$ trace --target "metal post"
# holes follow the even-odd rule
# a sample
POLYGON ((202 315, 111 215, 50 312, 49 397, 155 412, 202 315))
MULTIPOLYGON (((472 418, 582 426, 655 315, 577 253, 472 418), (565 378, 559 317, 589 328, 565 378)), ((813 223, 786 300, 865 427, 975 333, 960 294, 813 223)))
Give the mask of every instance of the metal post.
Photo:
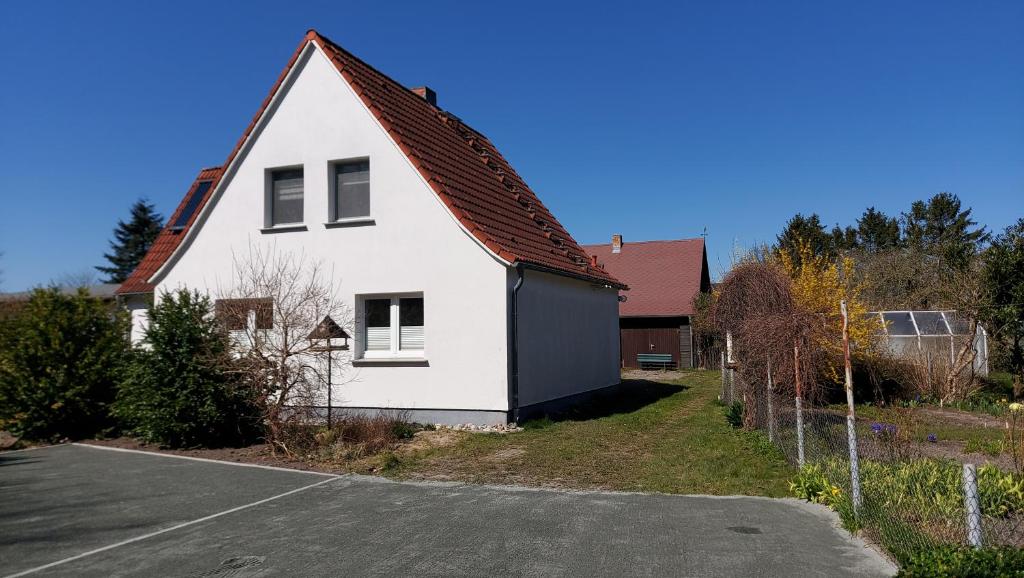
POLYGON ((804 440, 804 434, 801 395, 802 391, 799 366, 799 346, 796 340, 794 342, 794 371, 796 395, 796 420, 798 453, 798 466, 803 467, 805 463, 804 440))
POLYGON ((332 357, 331 338, 328 336, 327 343, 327 394, 327 420, 328 428, 332 428, 332 357))
POLYGON ((767 361, 767 394, 768 430, 769 441, 775 443, 775 423, 773 407, 773 391, 774 389, 771 368, 770 357, 767 361))
POLYGON ((852 366, 850 356, 849 333, 849 318, 846 300, 840 300, 842 319, 842 332, 845 372, 845 386, 848 408, 847 422, 848 434, 848 443, 850 460, 851 494, 855 513, 859 513, 862 502, 859 479, 859 467, 857 451, 857 441, 855 423, 855 410, 852 379, 852 366))
POLYGON ((973 548, 982 548, 982 524, 978 493, 976 468, 974 464, 963 464, 963 488, 964 492, 968 543, 973 548))

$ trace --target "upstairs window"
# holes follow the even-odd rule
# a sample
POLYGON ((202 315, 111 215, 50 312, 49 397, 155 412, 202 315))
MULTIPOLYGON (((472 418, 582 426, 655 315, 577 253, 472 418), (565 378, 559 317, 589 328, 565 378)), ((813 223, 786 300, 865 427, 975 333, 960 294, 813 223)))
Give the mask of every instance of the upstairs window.
POLYGON ((338 162, 333 165, 333 194, 331 200, 330 216, 332 221, 341 221, 355 219, 366 218, 370 217, 370 171, 368 159, 338 162))
POLYGON ((270 226, 302 223, 304 219, 303 201, 304 197, 304 176, 302 168, 295 168, 271 171, 270 190, 271 215, 270 226))
POLYGON ((391 296, 367 298, 363 300, 364 332, 364 357, 370 358, 387 357, 414 357, 423 355, 425 339, 424 314, 424 298, 418 295, 402 296, 391 296))

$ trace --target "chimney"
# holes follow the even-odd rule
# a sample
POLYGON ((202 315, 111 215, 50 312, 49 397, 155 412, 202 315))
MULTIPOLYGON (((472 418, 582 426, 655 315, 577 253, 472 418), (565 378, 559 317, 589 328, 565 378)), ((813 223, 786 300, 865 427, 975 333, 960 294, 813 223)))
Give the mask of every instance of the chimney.
POLYGON ((437 106, 437 102, 436 95, 435 91, 426 86, 419 87, 415 87, 410 90, 427 101, 430 105, 437 106))
POLYGON ((621 234, 614 234, 612 237, 612 253, 621 253, 622 246, 623 242, 621 234))

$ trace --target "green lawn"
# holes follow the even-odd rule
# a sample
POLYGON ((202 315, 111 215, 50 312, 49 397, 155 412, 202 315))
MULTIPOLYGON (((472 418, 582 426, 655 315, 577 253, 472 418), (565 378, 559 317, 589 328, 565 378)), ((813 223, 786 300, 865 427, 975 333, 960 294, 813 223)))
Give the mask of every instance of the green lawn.
POLYGON ((630 380, 625 394, 592 404, 566 420, 547 420, 525 423, 524 431, 512 434, 445 434, 456 437, 451 445, 401 453, 385 472, 391 477, 459 480, 477 483, 511 484, 569 488, 727 495, 732 494, 786 496, 792 470, 760 434, 738 431, 728 425, 716 400, 719 384, 718 372, 690 371, 673 381, 630 380))

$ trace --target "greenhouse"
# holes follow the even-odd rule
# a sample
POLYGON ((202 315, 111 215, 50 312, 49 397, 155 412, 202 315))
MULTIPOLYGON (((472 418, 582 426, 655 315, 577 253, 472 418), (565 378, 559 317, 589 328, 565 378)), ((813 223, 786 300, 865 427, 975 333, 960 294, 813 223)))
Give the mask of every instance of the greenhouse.
POLYGON ((868 313, 869 316, 878 316, 883 323, 886 341, 891 352, 901 357, 918 361, 930 367, 935 364, 953 364, 959 349, 966 339, 970 339, 976 355, 973 364, 975 374, 988 376, 988 356, 987 335, 980 323, 972 336, 969 321, 954 311, 883 311, 868 313))

